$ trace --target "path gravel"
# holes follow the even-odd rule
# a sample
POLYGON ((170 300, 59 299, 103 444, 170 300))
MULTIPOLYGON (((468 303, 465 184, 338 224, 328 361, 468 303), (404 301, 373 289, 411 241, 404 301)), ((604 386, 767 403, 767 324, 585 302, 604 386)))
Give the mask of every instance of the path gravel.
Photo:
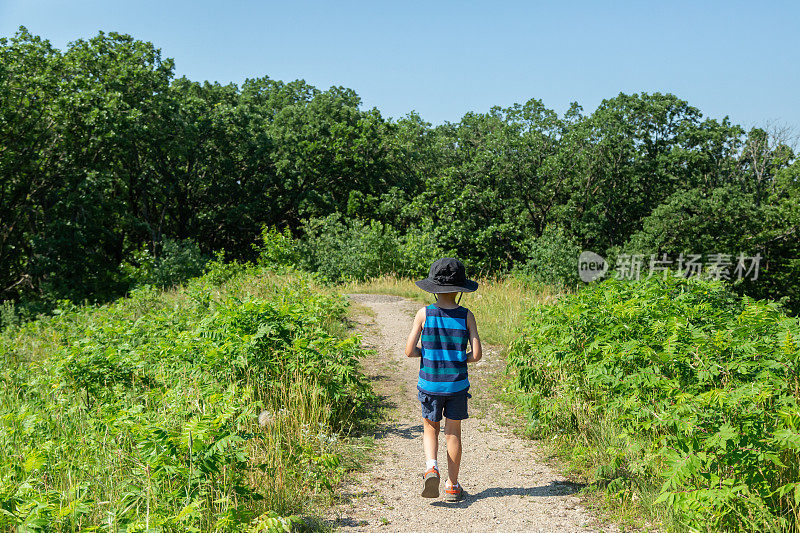
MULTIPOLYGON (((416 383, 419 361, 404 356, 405 340, 419 304, 395 296, 355 294, 349 297, 361 311, 354 318, 365 345, 376 350, 378 354, 365 361, 365 368, 387 408, 388 416, 375 436, 378 445, 377 460, 364 471, 354 474, 352 481, 342 489, 342 502, 331 510, 330 523, 344 531, 461 532, 517 531, 524 532, 618 531, 616 527, 601 524, 583 505, 575 493, 579 488, 546 464, 534 443, 514 435, 509 429, 497 423, 499 409, 485 383, 502 368, 502 362, 490 346, 481 362, 470 366, 471 395, 470 418, 463 422, 461 483, 466 492, 465 500, 452 505, 441 500, 420 498, 422 472, 424 468, 420 406, 416 397, 416 383)), ((444 437, 440 437, 439 463, 442 474, 442 492, 447 473, 444 437)))

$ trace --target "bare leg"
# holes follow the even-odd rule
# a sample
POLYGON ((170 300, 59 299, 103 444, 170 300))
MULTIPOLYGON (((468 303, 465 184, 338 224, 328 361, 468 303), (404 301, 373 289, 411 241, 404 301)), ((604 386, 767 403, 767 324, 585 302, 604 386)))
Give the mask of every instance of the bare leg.
POLYGON ((438 455, 438 440, 440 428, 439 423, 432 422, 424 417, 423 419, 423 444, 426 460, 436 460, 438 455))
POLYGON ((445 425, 444 430, 447 447, 448 473, 448 481, 445 486, 450 487, 458 483, 458 476, 460 465, 462 452, 461 439, 461 420, 457 420, 445 419, 445 425))

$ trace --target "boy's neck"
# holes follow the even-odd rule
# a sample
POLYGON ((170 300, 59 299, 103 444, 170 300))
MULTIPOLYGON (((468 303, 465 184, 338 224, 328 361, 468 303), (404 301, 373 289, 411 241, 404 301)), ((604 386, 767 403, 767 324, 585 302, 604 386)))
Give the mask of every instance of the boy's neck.
POLYGON ((459 294, 454 292, 452 293, 440 293, 435 303, 436 306, 441 308, 450 309, 456 308, 460 306, 456 302, 456 295, 459 294))

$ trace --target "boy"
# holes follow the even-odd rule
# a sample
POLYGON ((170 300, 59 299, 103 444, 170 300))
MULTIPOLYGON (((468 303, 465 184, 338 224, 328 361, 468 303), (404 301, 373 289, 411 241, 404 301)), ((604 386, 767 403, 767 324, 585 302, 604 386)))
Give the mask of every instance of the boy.
POLYGON ((461 420, 468 418, 467 403, 469 384, 467 373, 467 363, 479 361, 483 355, 474 315, 471 311, 459 305, 460 297, 456 302, 456 293, 474 292, 479 285, 475 281, 466 279, 464 264, 454 258, 442 258, 432 264, 428 278, 415 282, 418 287, 435 295, 436 302, 418 311, 408 337, 405 352, 407 357, 421 357, 418 384, 418 397, 422 405, 423 425, 423 445, 426 458, 426 471, 423 475, 422 497, 434 498, 439 496, 438 441, 441 418, 445 418, 444 430, 447 448, 448 479, 445 485, 445 500, 451 502, 463 500, 464 492, 458 482, 458 476, 461 458, 461 420), (468 343, 472 347, 469 355, 466 350, 468 343), (421 335, 421 348, 417 345, 421 335))

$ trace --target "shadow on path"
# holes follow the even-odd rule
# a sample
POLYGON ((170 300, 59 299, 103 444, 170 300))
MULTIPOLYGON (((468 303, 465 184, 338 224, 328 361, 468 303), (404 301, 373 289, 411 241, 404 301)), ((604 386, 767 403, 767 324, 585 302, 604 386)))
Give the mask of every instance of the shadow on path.
POLYGON ((554 481, 547 485, 527 488, 523 487, 499 487, 486 489, 478 493, 472 494, 465 490, 464 501, 450 503, 439 500, 431 503, 432 506, 441 507, 468 508, 472 503, 483 499, 516 496, 546 497, 555 496, 563 496, 575 494, 587 485, 578 483, 554 481))
POLYGON ((339 517, 332 521, 326 521, 325 524, 328 525, 332 525, 335 527, 360 527, 367 526, 368 524, 367 520, 361 519, 356 519, 349 517, 339 517))
POLYGON ((410 426, 403 423, 398 423, 394 424, 388 424, 382 429, 376 432, 375 437, 378 438, 383 438, 389 436, 398 436, 405 439, 420 439, 423 431, 422 425, 421 424, 410 426))

